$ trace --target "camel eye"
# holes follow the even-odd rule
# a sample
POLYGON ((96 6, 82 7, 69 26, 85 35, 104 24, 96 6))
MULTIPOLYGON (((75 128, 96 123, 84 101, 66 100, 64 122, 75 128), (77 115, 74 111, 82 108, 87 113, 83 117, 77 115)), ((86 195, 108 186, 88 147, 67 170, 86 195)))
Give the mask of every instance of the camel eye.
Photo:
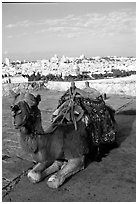
POLYGON ((11 110, 12 110, 14 106, 12 105, 10 106, 11 110))
POLYGON ((21 111, 19 106, 17 105, 13 105, 15 106, 11 106, 11 109, 12 111, 18 113, 16 112, 20 113, 21 111))

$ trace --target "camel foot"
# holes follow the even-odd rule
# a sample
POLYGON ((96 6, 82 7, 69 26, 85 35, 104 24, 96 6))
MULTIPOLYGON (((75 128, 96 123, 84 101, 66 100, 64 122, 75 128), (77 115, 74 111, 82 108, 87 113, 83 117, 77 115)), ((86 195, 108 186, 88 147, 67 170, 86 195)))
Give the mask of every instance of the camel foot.
POLYGON ((80 157, 82 158, 76 158, 68 160, 68 162, 66 162, 62 165, 60 170, 55 174, 54 174, 48 179, 47 184, 50 188, 57 188, 63 184, 65 180, 66 179, 81 170, 84 169, 84 156, 80 157))
POLYGON ((63 184, 65 180, 66 179, 62 176, 57 174, 52 175, 48 180, 47 183, 48 187, 53 188, 57 188, 63 184))
POLYGON ((41 179, 41 174, 37 172, 36 174, 36 172, 31 170, 32 171, 29 171, 27 176, 31 183, 36 183, 40 182, 42 178, 41 179))

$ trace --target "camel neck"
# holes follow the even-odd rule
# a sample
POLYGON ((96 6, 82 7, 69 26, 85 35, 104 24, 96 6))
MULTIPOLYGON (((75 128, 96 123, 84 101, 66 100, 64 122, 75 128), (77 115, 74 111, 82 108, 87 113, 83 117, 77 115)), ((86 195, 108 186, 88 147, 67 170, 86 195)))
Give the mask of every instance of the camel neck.
POLYGON ((24 134, 37 134, 35 133, 39 134, 43 134, 44 132, 44 130, 42 126, 41 118, 41 114, 40 111, 38 115, 36 115, 35 120, 36 121, 32 120, 29 120, 24 126, 20 128, 20 132, 24 134))

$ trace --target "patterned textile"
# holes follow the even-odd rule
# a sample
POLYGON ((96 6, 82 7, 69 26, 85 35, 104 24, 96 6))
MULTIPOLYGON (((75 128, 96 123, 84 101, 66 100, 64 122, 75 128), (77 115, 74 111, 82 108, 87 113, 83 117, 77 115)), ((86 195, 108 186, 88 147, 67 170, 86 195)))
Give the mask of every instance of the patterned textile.
MULTIPOLYGON (((85 114, 88 118, 88 122, 87 127, 91 132, 92 138, 92 142, 96 145, 98 145, 102 143, 111 143, 115 141, 116 133, 115 125, 115 121, 114 117, 115 111, 110 107, 106 105, 104 101, 102 96, 100 96, 95 99, 85 98, 81 93, 81 96, 76 94, 73 98, 74 104, 78 104, 76 105, 79 106, 84 110, 84 116, 85 114)), ((63 95, 59 101, 59 103, 58 107, 60 107, 67 99, 71 98, 71 97, 68 90, 65 95, 63 95)))
POLYGON ((99 145, 101 143, 111 143, 115 141, 115 136, 116 132, 115 125, 115 121, 114 117, 115 111, 106 105, 102 97, 98 97, 97 100, 83 99, 81 101, 81 105, 84 109, 89 117, 89 122, 88 127, 91 129, 92 133, 92 138, 93 142, 95 145, 99 145))

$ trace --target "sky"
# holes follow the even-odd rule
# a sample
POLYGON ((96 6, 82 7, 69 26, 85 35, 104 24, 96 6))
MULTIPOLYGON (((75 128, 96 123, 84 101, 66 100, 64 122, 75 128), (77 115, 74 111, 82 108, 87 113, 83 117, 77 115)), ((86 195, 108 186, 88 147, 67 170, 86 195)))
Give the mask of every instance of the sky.
POLYGON ((73 2, 39 3, 33 2, 35 3, 2 3, 2 59, 7 57, 13 60, 27 60, 50 59, 55 53, 60 57, 63 55, 70 57, 78 57, 83 53, 86 57, 101 56, 136 56, 136 3, 134 2, 73 2))

